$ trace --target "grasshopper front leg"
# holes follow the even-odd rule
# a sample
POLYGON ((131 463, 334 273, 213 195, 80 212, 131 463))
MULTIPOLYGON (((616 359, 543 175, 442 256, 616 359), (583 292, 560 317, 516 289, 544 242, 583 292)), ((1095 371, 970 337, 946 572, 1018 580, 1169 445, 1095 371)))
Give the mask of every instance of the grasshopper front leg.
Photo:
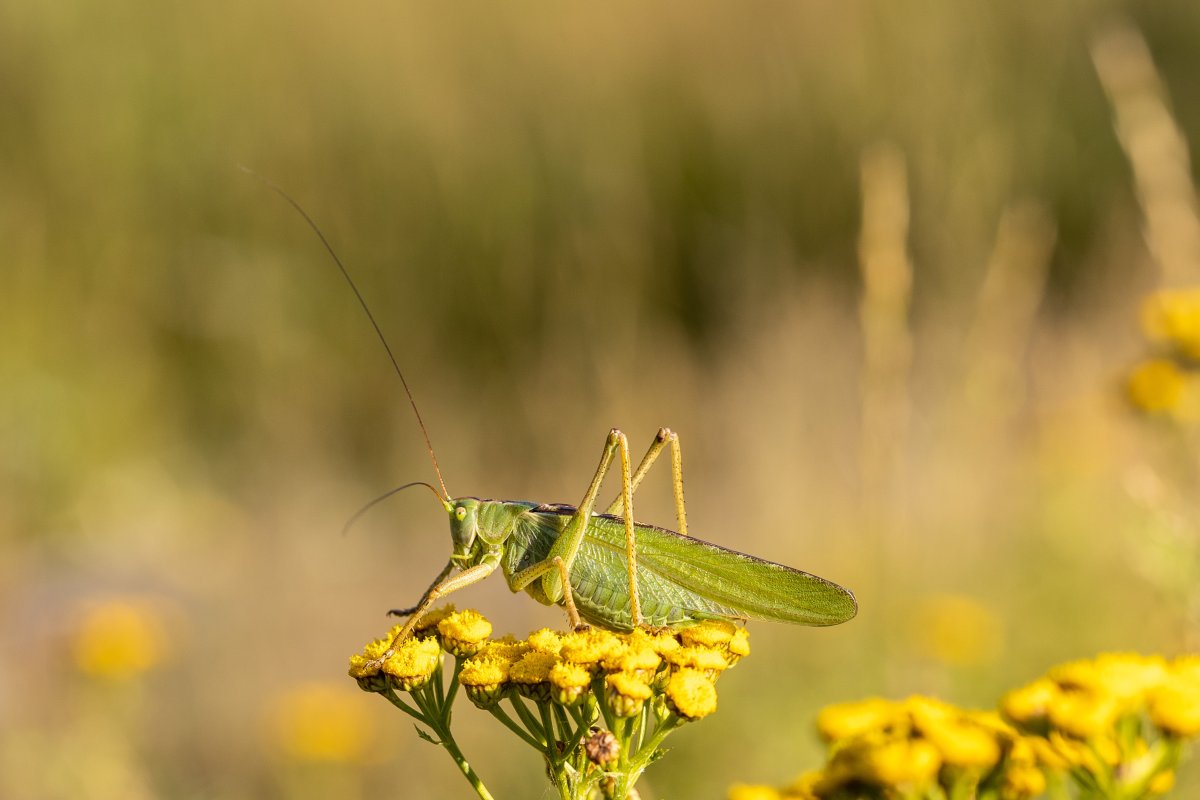
POLYGON ((509 584, 518 592, 538 577, 542 579, 542 591, 551 602, 564 598, 572 624, 578 626, 580 621, 570 594, 569 570, 577 556, 591 519, 600 487, 615 455, 619 453, 621 470, 631 615, 632 622, 635 627, 642 624, 636 577, 636 543, 633 517, 632 482, 627 438, 620 430, 614 428, 609 433, 599 465, 583 499, 554 543, 545 559, 512 576, 509 584), (561 560, 561 567, 556 568, 555 559, 561 560))
POLYGON ((406 609, 392 609, 387 612, 388 616, 407 617, 415 615, 425 602, 427 598, 443 580, 445 580, 455 567, 455 561, 451 559, 422 595, 417 605, 406 609))
POLYGON ((397 645, 407 639, 421 617, 433 603, 446 595, 482 580, 492 573, 498 565, 498 556, 488 558, 481 563, 467 569, 457 575, 442 580, 429 588, 418 605, 413 611, 409 619, 391 641, 386 652, 368 666, 378 668, 394 653, 397 645))

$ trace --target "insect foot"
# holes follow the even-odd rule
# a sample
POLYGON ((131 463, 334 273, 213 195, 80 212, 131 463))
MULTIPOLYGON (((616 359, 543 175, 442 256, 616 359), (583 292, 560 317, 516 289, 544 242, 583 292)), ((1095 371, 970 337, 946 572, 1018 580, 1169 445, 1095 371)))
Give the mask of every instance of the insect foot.
POLYGON ((349 673, 363 690, 380 695, 420 723, 419 736, 446 749, 481 799, 492 797, 457 744, 451 732, 451 707, 459 689, 477 707, 486 711, 512 735, 537 752, 559 797, 581 800, 596 797, 637 798, 635 785, 647 766, 664 755, 663 742, 672 731, 713 714, 717 706, 716 680, 749 651, 746 631, 726 621, 709 621, 680 631, 636 629, 623 634, 586 626, 566 632, 542 629, 519 641, 510 636, 491 639, 492 625, 476 610, 455 611, 451 605, 412 621, 413 636, 393 642, 404 626, 397 625, 351 658, 349 673))

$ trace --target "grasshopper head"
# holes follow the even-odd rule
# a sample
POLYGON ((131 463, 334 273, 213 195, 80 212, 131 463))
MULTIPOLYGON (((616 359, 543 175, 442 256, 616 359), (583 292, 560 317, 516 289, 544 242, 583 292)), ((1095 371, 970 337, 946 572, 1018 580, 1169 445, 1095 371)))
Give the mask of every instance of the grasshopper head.
POLYGON ((460 498, 450 501, 446 506, 449 513, 452 538, 453 542, 453 556, 458 559, 467 558, 479 533, 479 519, 478 514, 481 502, 478 498, 460 498))

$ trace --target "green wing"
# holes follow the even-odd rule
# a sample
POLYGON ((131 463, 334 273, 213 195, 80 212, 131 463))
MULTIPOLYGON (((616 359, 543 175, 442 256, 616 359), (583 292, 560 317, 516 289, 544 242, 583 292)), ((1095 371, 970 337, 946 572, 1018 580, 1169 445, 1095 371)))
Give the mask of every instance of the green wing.
MULTIPOLYGON (((834 625, 852 619, 858 611, 852 592, 818 576, 654 526, 636 525, 638 584, 643 615, 650 624, 676 626, 711 618, 741 619, 758 618, 812 626, 834 625)), ((574 597, 583 617, 605 626, 626 628, 630 623, 624 522, 618 517, 599 515, 593 516, 570 574, 574 597)), ((526 558, 536 560, 575 510, 569 506, 543 506, 529 512, 525 533, 530 536, 526 558)))

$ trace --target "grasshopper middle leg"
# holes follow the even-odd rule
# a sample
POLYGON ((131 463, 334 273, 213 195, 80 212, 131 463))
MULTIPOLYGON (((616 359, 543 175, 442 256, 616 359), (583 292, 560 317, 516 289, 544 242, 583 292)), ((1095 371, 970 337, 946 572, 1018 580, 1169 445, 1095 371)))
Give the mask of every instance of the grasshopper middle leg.
MULTIPOLYGON (((633 487, 627 438, 619 429, 612 429, 607 437, 603 454, 585 496, 552 546, 546 559, 519 572, 510 579, 510 584, 515 591, 520 590, 536 579, 541 578, 543 593, 553 602, 563 597, 569 614, 574 607, 569 578, 569 570, 578 554, 592 516, 599 490, 615 456, 619 456, 621 466, 623 515, 626 532, 626 542, 631 618, 633 626, 640 626, 642 622, 636 576, 636 543, 633 514, 633 487), (562 566, 559 570, 552 566, 555 559, 561 559, 562 566)), ((580 621, 576 612, 570 623, 577 626, 580 621)))

